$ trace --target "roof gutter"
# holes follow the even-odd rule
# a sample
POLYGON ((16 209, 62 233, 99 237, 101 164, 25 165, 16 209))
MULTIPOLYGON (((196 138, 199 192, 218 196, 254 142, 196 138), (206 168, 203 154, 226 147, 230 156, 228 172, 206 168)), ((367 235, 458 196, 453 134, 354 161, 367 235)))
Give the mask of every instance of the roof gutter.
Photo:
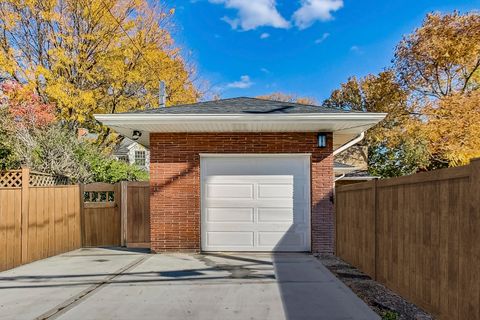
POLYGON ((133 123, 139 123, 137 122, 152 124, 166 122, 170 123, 179 122, 230 121, 256 121, 260 122, 269 121, 305 121, 309 122, 314 121, 319 121, 344 120, 348 121, 363 120, 371 121, 375 123, 382 120, 387 115, 384 113, 331 113, 309 114, 278 114, 261 115, 257 114, 253 115, 249 114, 189 114, 139 114, 94 114, 95 119, 105 124, 109 125, 133 123))
POLYGON ((350 141, 346 143, 332 152, 334 156, 342 152, 351 147, 359 142, 364 139, 365 135, 364 131, 357 136, 357 137, 350 141))

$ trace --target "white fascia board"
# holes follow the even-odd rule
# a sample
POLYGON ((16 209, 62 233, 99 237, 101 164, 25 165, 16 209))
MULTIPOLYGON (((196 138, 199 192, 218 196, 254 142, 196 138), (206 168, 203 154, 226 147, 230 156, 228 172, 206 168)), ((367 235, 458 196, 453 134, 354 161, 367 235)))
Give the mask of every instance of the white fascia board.
POLYGON ((328 121, 370 120, 376 122, 383 120, 387 114, 385 113, 330 113, 308 114, 293 114, 267 115, 223 114, 197 114, 193 115, 189 114, 140 114, 94 114, 95 119, 107 125, 124 125, 137 123, 152 124, 161 124, 166 122, 170 123, 175 122, 202 122, 231 121, 254 122, 272 121, 276 122, 303 121, 307 122, 328 121))

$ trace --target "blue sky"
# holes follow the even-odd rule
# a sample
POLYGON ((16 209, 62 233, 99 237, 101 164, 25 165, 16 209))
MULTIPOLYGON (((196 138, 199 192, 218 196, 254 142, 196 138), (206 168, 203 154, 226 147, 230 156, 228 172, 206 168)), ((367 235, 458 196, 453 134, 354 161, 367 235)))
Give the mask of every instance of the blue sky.
POLYGON ((433 0, 372 1, 325 0, 171 0, 167 3, 176 9, 174 36, 177 42, 184 50, 184 56, 196 66, 199 77, 208 82, 209 93, 219 93, 223 98, 239 96, 254 96, 274 92, 282 92, 314 97, 320 102, 350 76, 363 76, 370 73, 376 73, 390 65, 395 46, 404 34, 412 32, 422 21, 426 13, 434 11, 450 12, 456 9, 462 12, 480 9, 480 0, 433 0))

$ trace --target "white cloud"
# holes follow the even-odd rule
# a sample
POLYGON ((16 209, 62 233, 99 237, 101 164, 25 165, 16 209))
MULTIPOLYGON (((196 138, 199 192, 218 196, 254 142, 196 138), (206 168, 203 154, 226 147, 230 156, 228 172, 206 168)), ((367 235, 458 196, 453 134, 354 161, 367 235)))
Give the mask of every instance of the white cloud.
POLYGON ((227 17, 223 17, 222 20, 228 23, 233 29, 252 30, 262 26, 269 26, 277 28, 288 28, 291 24, 283 18, 276 8, 276 0, 208 0, 212 3, 219 4, 223 4, 226 8, 238 10, 237 17, 233 18, 227 17))
POLYGON ((353 52, 360 54, 364 52, 363 51, 359 46, 355 45, 354 45, 350 47, 350 51, 353 52))
POLYGON ((260 39, 266 39, 270 37, 270 34, 268 33, 263 33, 260 35, 260 39))
POLYGON ((329 33, 324 33, 322 36, 314 41, 316 43, 314 44, 319 44, 326 40, 330 35, 329 33))
POLYGON ((263 67, 259 70, 262 72, 266 74, 269 74, 271 72, 266 68, 263 67))
POLYGON ((242 75, 239 81, 235 81, 228 84, 227 85, 228 88, 230 88, 245 89, 250 87, 255 83, 253 83, 248 75, 242 75))
POLYGON ((342 8, 343 6, 343 0, 301 0, 301 6, 298 10, 294 12, 293 17, 292 17, 296 26, 300 29, 304 29, 310 27, 316 20, 323 21, 327 21, 333 19, 332 13, 342 8))

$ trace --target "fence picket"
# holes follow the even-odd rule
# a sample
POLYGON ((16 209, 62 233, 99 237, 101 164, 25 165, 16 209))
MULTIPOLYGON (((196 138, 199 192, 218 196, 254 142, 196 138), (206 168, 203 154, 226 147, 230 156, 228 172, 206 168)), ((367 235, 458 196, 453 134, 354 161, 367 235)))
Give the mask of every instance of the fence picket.
POLYGON ((337 255, 408 299, 441 319, 457 320, 464 319, 480 319, 480 238, 480 159, 472 161, 468 166, 445 169, 396 178, 343 186, 336 188, 336 248, 337 255))
POLYGON ((149 182, 126 182, 116 184, 96 183, 84 185, 51 185, 52 181, 46 175, 36 172, 32 174, 42 177, 32 182, 30 169, 26 168, 12 172, 2 172, 3 182, 14 187, 0 185, 0 272, 7 269, 85 246, 119 246, 119 245, 149 248, 150 242, 149 207, 149 182), (34 186, 43 180, 44 186, 34 186), (124 225, 123 234, 121 225, 124 225))

